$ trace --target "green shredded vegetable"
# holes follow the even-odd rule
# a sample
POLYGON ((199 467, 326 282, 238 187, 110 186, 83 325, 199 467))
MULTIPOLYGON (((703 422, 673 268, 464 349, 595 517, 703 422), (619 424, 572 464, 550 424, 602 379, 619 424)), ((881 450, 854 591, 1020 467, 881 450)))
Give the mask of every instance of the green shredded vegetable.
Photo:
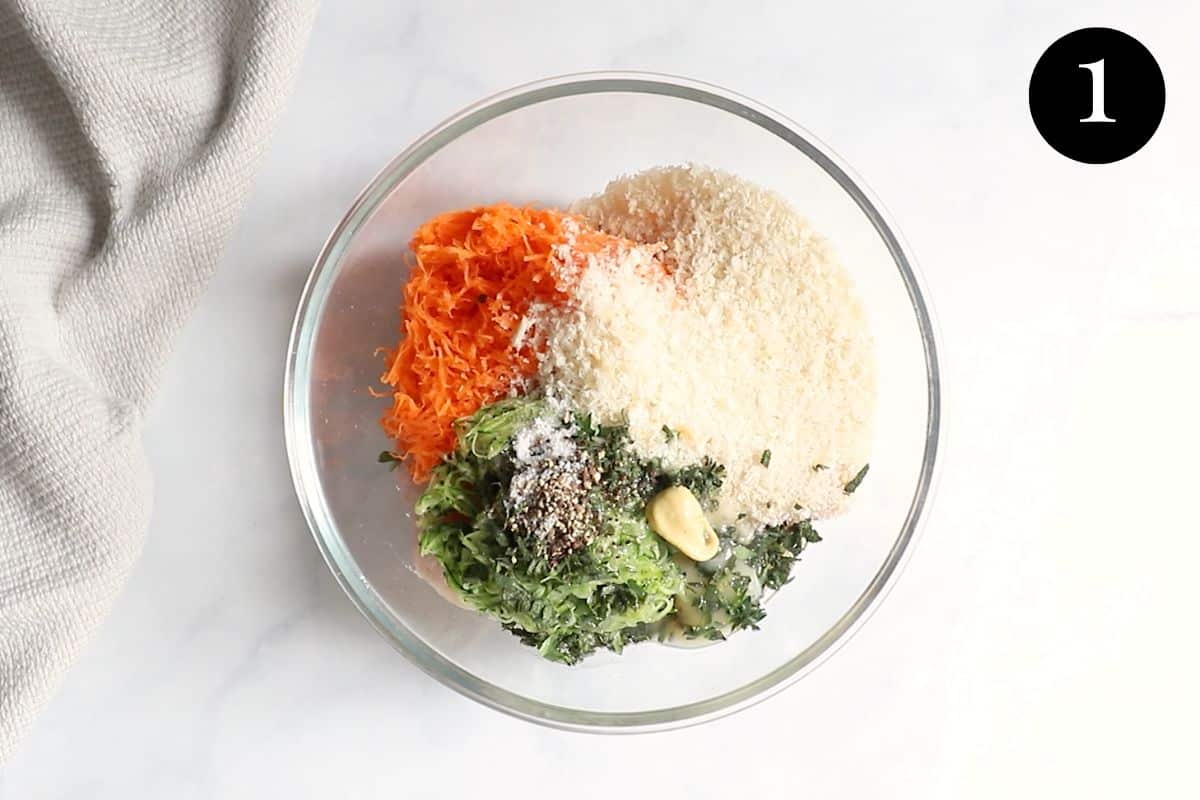
MULTIPOLYGON (((601 647, 619 652, 627 644, 649 638, 651 625, 674 611, 674 596, 683 589, 683 574, 671 559, 666 544, 651 531, 644 519, 606 504, 604 528, 596 539, 552 566, 527 537, 514 535, 507 521, 504 499, 515 468, 509 443, 517 430, 546 411, 540 402, 515 399, 486 407, 458 426, 459 447, 436 471, 418 503, 421 552, 439 559, 449 586, 471 607, 494 618, 549 660, 572 664, 601 647)), ((605 503, 599 492, 595 502, 605 503)))

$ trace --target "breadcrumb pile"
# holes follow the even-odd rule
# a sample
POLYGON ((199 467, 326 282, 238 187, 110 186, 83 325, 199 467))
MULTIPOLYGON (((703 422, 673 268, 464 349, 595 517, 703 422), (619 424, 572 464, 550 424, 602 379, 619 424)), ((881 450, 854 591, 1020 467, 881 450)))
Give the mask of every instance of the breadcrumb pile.
POLYGON ((833 516, 845 510, 849 498, 842 489, 868 460, 875 399, 874 350, 863 308, 850 279, 828 246, 780 196, 730 174, 696 166, 657 168, 613 181, 601 194, 578 203, 571 210, 605 233, 628 240, 665 246, 670 274, 666 280, 647 280, 629 259, 608 259, 602 269, 586 269, 564 304, 536 309, 544 341, 539 354, 538 376, 545 391, 556 401, 590 412, 606 424, 627 420, 636 449, 678 467, 709 456, 727 469, 717 517, 747 530, 799 519, 833 516))

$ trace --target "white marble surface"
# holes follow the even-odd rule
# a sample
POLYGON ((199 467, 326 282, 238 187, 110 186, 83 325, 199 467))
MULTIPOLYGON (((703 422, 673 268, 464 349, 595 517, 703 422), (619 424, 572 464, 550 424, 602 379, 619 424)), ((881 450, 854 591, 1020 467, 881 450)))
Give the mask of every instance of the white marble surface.
POLYGON ((779 797, 783 789, 813 797, 1197 796, 1194 719, 1200 716, 1194 566, 1200 554, 1194 485, 1200 391, 1195 365, 1200 346, 1200 176, 1195 3, 984 3, 888 4, 510 3, 471 13, 465 3, 397 2, 328 3, 317 24, 296 93, 217 279, 178 344, 147 434, 157 477, 157 508, 142 561, 109 620, 0 779, 2 798, 487 797, 779 797), (798 120, 839 151, 885 200, 921 259, 940 318, 948 370, 949 443, 941 489, 918 551, 893 594, 861 633, 816 673, 768 703, 708 726, 650 737, 590 737, 543 730, 478 707, 421 675, 377 637, 342 596, 315 551, 292 494, 282 443, 280 384, 287 331, 301 283, 325 235, 363 184, 398 148, 461 105, 523 80, 587 68, 646 68, 707 79, 758 98, 798 120), (1146 150, 1115 166, 1087 167, 1064 160, 1041 142, 1028 119, 1025 91, 1032 62, 1060 34, 1089 24, 1122 27, 1151 47, 1166 74, 1168 105, 1162 128, 1146 150))

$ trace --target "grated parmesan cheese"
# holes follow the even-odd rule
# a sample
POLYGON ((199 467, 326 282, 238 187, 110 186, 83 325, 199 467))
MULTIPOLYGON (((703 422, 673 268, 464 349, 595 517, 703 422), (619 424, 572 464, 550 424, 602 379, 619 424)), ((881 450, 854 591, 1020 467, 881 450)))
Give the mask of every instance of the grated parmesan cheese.
POLYGON ((842 488, 868 459, 875 394, 873 348, 863 310, 850 281, 824 241, 779 196, 735 176, 698 166, 657 168, 612 182, 601 195, 577 203, 573 209, 605 232, 665 248, 674 273, 669 281, 649 281, 637 267, 659 249, 636 248, 622 258, 592 264, 578 276, 571 303, 555 309, 538 309, 534 326, 542 347, 538 378, 550 398, 587 411, 606 424, 627 419, 635 448, 644 456, 662 458, 669 466, 682 466, 710 455, 728 470, 714 522, 726 524, 745 514, 742 528, 841 513, 849 501, 842 488), (665 437, 663 425, 679 434, 665 437))

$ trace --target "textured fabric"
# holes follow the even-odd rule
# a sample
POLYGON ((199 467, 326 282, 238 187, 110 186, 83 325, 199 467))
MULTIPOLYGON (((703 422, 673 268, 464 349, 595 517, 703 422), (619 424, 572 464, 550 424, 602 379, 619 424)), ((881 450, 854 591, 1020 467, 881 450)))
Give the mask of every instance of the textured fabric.
POLYGON ((113 0, 40 2, 0 0, 0 762, 112 603, 138 554, 150 512, 151 482, 139 436, 140 422, 171 340, 213 269, 252 179, 253 169, 292 81, 315 8, 298 0, 113 0))

